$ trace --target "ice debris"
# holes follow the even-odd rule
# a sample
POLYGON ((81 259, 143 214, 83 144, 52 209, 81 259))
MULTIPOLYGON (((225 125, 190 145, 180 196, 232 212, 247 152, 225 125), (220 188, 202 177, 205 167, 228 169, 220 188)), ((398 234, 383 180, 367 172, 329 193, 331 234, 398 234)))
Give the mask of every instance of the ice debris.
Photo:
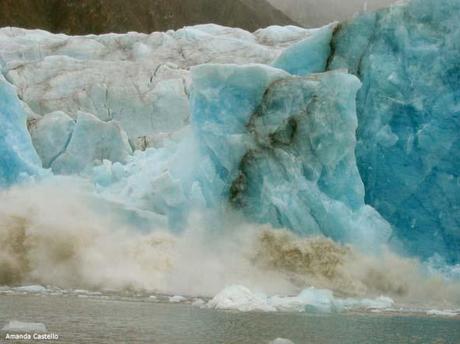
POLYGON ((177 295, 175 296, 169 297, 169 302, 172 303, 181 303, 187 301, 187 300, 188 299, 183 296, 177 295))
POLYGON ((460 311, 448 310, 434 310, 434 309, 426 312, 427 314, 428 315, 446 317, 455 317, 459 315, 460 315, 460 311))
POLYGON ((244 286, 238 285, 234 285, 226 288, 219 293, 207 303, 207 307, 215 309, 230 310, 237 310, 243 312, 253 311, 270 312, 282 311, 285 312, 322 312, 326 313, 357 309, 371 310, 376 309, 389 309, 395 302, 390 298, 382 296, 375 299, 336 298, 331 291, 312 288, 306 289, 296 296, 268 296, 263 293, 254 292, 244 286))
POLYGON ((48 292, 48 289, 43 286, 39 285, 29 285, 27 286, 23 286, 14 288, 13 290, 18 292, 31 293, 43 293, 48 292))
POLYGON ((11 332, 35 332, 42 333, 47 332, 47 329, 44 323, 33 323, 23 322, 14 320, 12 321, 11 321, 2 328, 2 331, 11 332))
POLYGON ((274 340, 269 343, 270 344, 293 344, 295 343, 291 341, 291 340, 283 338, 278 338, 274 340))

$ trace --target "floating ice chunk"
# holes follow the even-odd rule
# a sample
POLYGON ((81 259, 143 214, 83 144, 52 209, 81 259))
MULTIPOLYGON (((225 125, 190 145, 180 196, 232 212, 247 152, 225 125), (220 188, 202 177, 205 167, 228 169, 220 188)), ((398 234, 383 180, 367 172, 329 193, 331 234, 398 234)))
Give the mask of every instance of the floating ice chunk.
POLYGON ((334 310, 336 301, 333 294, 331 290, 323 290, 312 288, 308 289, 304 289, 297 297, 300 301, 306 308, 306 310, 311 310, 323 312, 330 312, 334 310))
POLYGON ((331 290, 324 290, 312 288, 303 290, 299 295, 293 297, 285 296, 273 296, 269 298, 269 303, 275 307, 277 311, 296 312, 303 312, 307 311, 312 312, 320 312, 327 313, 338 310, 336 306, 336 301, 331 290))
POLYGON ((437 316, 450 317, 455 317, 459 315, 460 315, 460 311, 448 310, 429 310, 428 312, 427 310, 427 315, 437 316))
POLYGON ((295 343, 291 341, 291 340, 283 338, 278 338, 274 340, 269 343, 270 344, 293 344, 295 343))
POLYGON ((42 323, 30 323, 13 320, 14 321, 11 321, 2 328, 2 331, 11 332, 39 332, 43 333, 48 331, 47 330, 46 326, 42 323))
POLYGON ((255 311, 271 312, 276 311, 276 308, 269 304, 267 296, 261 293, 254 293, 244 286, 235 285, 226 288, 218 294, 211 300, 207 304, 209 308, 228 310, 237 310, 242 312, 255 311))
POLYGON ((81 289, 76 289, 72 291, 72 292, 76 294, 84 295, 99 296, 103 294, 100 292, 92 291, 81 289))
POLYGON ((206 303, 203 299, 199 298, 197 298, 192 302, 192 306, 201 307, 205 306, 206 304, 206 303))
POLYGON ((187 301, 187 300, 188 299, 183 296, 176 295, 176 296, 169 297, 169 302, 174 303, 181 303, 187 301))
POLYGON ((235 285, 224 289, 211 300, 207 304, 208 307, 218 309, 236 310, 244 312, 251 311, 257 311, 272 312, 276 311, 291 312, 320 312, 324 313, 337 312, 356 309, 387 309, 394 305, 394 300, 383 296, 376 299, 341 299, 334 296, 332 291, 313 288, 304 289, 298 296, 268 296, 262 293, 255 293, 243 286, 235 285))
POLYGON ((27 286, 23 286, 14 288, 15 291, 29 293, 43 293, 48 291, 48 289, 43 286, 39 285, 31 285, 27 286))
POLYGON ((390 309, 394 304, 394 300, 388 297, 382 296, 375 299, 358 299, 354 298, 340 299, 336 302, 337 307, 345 309, 358 309, 375 310, 379 310, 390 309))
POLYGON ((0 294, 3 294, 8 295, 13 294, 15 293, 13 289, 12 291, 12 288, 5 286, 0 286, 0 294))

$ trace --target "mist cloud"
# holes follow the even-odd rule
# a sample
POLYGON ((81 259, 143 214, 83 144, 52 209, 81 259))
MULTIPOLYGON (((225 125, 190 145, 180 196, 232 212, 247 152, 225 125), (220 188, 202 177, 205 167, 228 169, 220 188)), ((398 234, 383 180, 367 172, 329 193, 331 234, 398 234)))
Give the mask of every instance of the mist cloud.
POLYGON ((391 5, 397 0, 268 0, 270 3, 284 12, 298 23, 307 27, 316 27, 324 25, 334 21, 341 21, 350 18, 357 12, 368 10, 373 10, 391 5))
POLYGON ((414 259, 403 258, 385 250, 378 256, 364 255, 351 246, 344 246, 323 237, 301 238, 290 232, 247 223, 230 213, 226 219, 222 219, 220 228, 209 232, 200 213, 191 217, 186 232, 175 234, 156 228, 146 234, 92 207, 90 189, 76 180, 63 178, 35 185, 18 186, 0 193, 0 285, 40 284, 69 288, 124 290, 136 290, 196 296, 212 296, 228 285, 241 284, 253 290, 269 294, 293 295, 310 286, 333 290, 338 296, 376 297, 382 295, 417 304, 429 301, 438 304, 460 303, 460 289, 457 282, 448 282, 436 275, 426 275, 422 264, 414 259))

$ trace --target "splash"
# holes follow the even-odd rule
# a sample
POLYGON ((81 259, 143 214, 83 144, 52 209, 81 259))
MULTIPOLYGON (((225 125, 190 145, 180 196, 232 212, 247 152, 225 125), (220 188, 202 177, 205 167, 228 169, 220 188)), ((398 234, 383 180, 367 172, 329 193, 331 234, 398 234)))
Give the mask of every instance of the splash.
POLYGON ((258 234, 258 237, 254 262, 264 269, 278 271, 300 288, 309 285, 319 288, 325 288, 333 290, 336 295, 350 297, 363 297, 385 295, 390 296, 401 302, 414 303, 443 303, 447 305, 460 303, 460 283, 454 280, 448 281, 441 274, 429 269, 417 259, 402 257, 385 248, 382 253, 375 256, 365 254, 349 245, 342 245, 324 237, 300 238, 287 231, 273 231, 265 230, 258 234))
POLYGON ((0 246, 0 285, 42 284, 70 288, 150 291, 172 294, 212 296, 229 285, 240 284, 267 294, 293 295, 308 287, 331 289, 337 296, 356 297, 372 297, 387 295, 403 302, 424 302, 427 298, 434 302, 454 304, 460 300, 459 285, 432 274, 428 276, 419 261, 400 257, 388 251, 376 257, 365 255, 351 246, 342 245, 323 237, 301 238, 290 232, 246 223, 231 215, 221 221, 224 230, 214 234, 201 225, 205 221, 202 215, 192 216, 186 232, 176 235, 158 228, 144 233, 110 215, 101 215, 100 211, 91 207, 91 195, 89 186, 72 178, 57 178, 37 184, 18 186, 0 193, 0 246))
POLYGON ((46 183, 15 188, 2 192, 0 196, 2 206, 0 210, 0 241, 3 248, 0 261, 0 284, 17 284, 34 282, 69 287, 78 287, 101 288, 105 287, 122 288, 136 287, 141 288, 152 288, 150 281, 156 278, 159 272, 167 270, 170 265, 170 255, 167 253, 174 240, 164 232, 141 236, 120 225, 115 224, 113 219, 98 216, 88 207, 89 197, 72 185, 76 181, 62 180, 59 184, 53 185, 46 183))
POLYGON ((15 285, 35 283, 70 288, 122 290, 126 289, 156 291, 154 292, 212 295, 234 280, 252 286, 268 284, 272 280, 277 281, 267 290, 272 292, 288 290, 294 287, 277 277, 277 273, 268 274, 252 269, 247 258, 249 246, 244 244, 252 231, 243 225, 230 236, 213 236, 202 229, 200 218, 192 219, 188 230, 180 235, 173 235, 165 229, 157 228, 145 233, 109 214, 105 216, 91 206, 92 200, 88 185, 73 178, 60 178, 38 184, 15 187, 0 193, 0 243, 3 248, 0 254, 0 285, 15 285))

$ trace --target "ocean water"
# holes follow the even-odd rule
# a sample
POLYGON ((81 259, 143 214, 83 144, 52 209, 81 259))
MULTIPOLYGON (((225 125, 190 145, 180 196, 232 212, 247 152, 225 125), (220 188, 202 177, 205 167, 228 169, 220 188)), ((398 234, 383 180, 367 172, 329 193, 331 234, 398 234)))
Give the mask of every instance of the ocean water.
MULTIPOLYGON (((295 343, 316 344, 369 344, 384 343, 397 344, 420 343, 453 344, 460 343, 460 318, 434 317, 413 314, 379 313, 308 314, 302 313, 246 313, 210 310, 186 304, 175 304, 164 302, 152 302, 143 298, 129 297, 93 297, 89 295, 71 296, 17 295, 0 295, 0 329, 11 320, 46 324, 49 333, 56 333, 60 338, 51 343, 147 343, 170 344, 246 344, 269 343, 277 338, 287 338, 295 343)), ((1 337, 0 342, 13 343, 16 341, 5 340, 6 331, 0 331, 1 337)), ((17 341, 23 343, 28 341, 17 341)))

